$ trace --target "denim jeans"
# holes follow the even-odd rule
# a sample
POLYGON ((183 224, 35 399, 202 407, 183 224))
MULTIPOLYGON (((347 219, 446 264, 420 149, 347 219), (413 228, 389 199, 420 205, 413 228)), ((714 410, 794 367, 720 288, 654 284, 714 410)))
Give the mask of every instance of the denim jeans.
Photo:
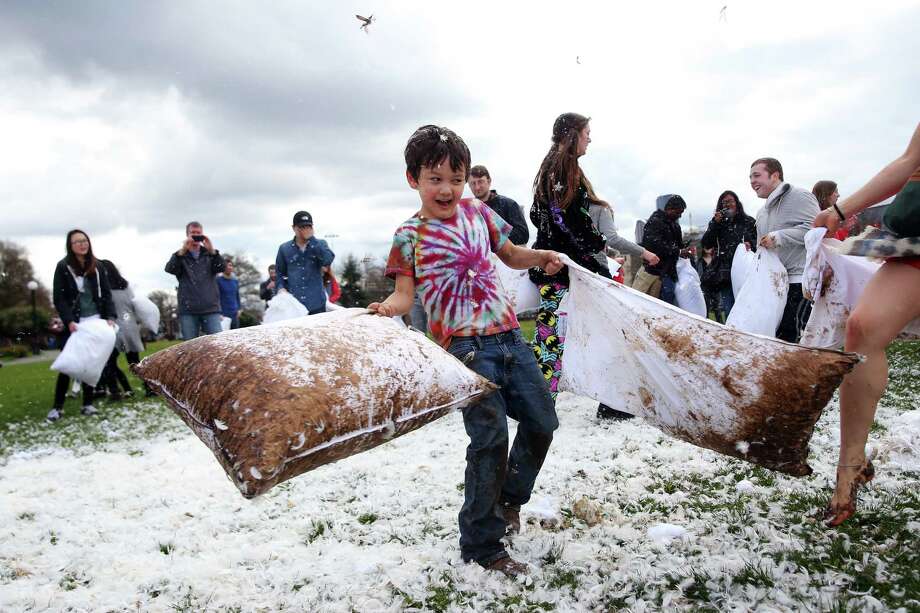
POLYGON ((409 314, 412 327, 427 335, 428 329, 428 324, 427 315, 425 310, 417 293, 416 294, 409 314))
POLYGON ((735 299, 733 289, 730 283, 727 287, 722 287, 719 291, 721 306, 721 310, 726 319, 734 305, 735 299))
POLYGON ((661 277, 661 282, 660 299, 669 304, 676 306, 676 281, 667 275, 662 274, 661 277))
POLYGON ((811 313, 811 302, 804 298, 801 283, 790 283, 785 308, 776 334, 776 338, 792 343, 798 343, 802 333, 807 323, 811 313))
POLYGON ((528 501, 558 424, 555 407, 531 349, 524 341, 520 329, 494 335, 473 337, 454 337, 448 351, 480 375, 500 386, 499 390, 480 402, 463 410, 464 425, 470 440, 466 455, 464 502, 459 514, 459 525, 461 554, 464 562, 475 561, 484 566, 508 555, 500 540, 504 535, 506 526, 501 510, 502 505, 520 506, 528 501), (517 420, 519 424, 509 457, 507 416, 517 420))
POLYGON ((189 314, 180 314, 179 317, 180 328, 183 340, 190 340, 199 336, 219 333, 221 330, 221 314, 219 312, 199 315, 189 314))

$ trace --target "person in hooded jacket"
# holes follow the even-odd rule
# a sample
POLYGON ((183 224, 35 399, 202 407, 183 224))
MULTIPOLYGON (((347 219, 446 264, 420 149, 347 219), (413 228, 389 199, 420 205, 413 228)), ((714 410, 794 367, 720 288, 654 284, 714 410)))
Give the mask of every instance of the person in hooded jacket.
MULTIPOLYGON (((56 264, 53 282, 53 303, 64 325, 61 348, 65 346, 71 334, 76 331, 78 322, 101 318, 107 320, 110 325, 115 326, 116 313, 107 276, 101 273, 87 233, 75 228, 67 233, 65 246, 67 255, 56 264)), ((62 418, 65 396, 70 383, 70 376, 59 373, 56 382, 53 406, 46 418, 50 423, 62 418)), ((89 416, 98 412, 92 404, 94 388, 83 383, 83 400, 81 414, 89 416)))
POLYGON ((731 268, 734 255, 738 245, 744 243, 749 250, 756 250, 757 229, 754 218, 746 214, 742 204, 736 193, 728 189, 718 197, 716 210, 701 240, 702 247, 715 249, 715 275, 711 285, 719 294, 721 312, 726 318, 734 305, 734 293, 731 280, 731 268))
POLYGON ((690 251, 684 247, 682 231, 678 221, 686 208, 686 203, 680 195, 668 194, 657 197, 656 208, 645 224, 641 245, 648 251, 657 255, 659 259, 656 265, 646 261, 638 272, 633 282, 632 288, 676 306, 677 261, 679 257, 689 257, 690 251))

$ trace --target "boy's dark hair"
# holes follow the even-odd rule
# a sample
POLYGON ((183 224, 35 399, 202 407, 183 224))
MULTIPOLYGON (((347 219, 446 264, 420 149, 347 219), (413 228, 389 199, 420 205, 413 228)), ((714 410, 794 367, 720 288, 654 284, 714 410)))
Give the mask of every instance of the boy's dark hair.
POLYGON ((779 173, 779 177, 780 181, 784 181, 783 169, 781 163, 775 158, 766 157, 764 158, 759 158, 751 163, 751 168, 758 164, 764 164, 769 176, 775 173, 779 173))
POLYGON ((408 173, 417 181, 422 167, 433 167, 446 158, 449 159, 451 169, 455 172, 465 170, 465 180, 469 179, 471 158, 470 152, 464 141, 450 129, 433 125, 426 125, 417 129, 410 138, 405 149, 405 159, 408 173))
POLYGON ((475 165, 470 170, 470 176, 478 178, 487 177, 491 182, 491 177, 488 170, 484 165, 475 165))

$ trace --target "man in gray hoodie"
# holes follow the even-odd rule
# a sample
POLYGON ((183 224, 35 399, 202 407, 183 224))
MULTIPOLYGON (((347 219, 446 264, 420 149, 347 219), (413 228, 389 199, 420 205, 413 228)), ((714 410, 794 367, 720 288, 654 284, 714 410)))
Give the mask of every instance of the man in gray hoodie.
POLYGON ((784 182, 783 170, 779 161, 773 158, 759 158, 752 163, 750 173, 750 183, 757 195, 767 201, 756 216, 757 240, 759 245, 772 251, 777 255, 787 270, 789 287, 785 309, 776 335, 780 340, 797 343, 810 315, 810 303, 804 298, 801 285, 805 259, 804 237, 820 210, 817 200, 811 192, 784 182))

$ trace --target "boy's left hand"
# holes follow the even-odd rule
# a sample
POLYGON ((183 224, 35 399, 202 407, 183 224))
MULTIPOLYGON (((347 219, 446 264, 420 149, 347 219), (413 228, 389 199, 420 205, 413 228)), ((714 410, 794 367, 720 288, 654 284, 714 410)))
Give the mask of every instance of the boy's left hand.
POLYGON ((543 251, 544 257, 541 267, 548 275, 553 275, 557 273, 562 269, 563 265, 558 253, 553 251, 543 251))

